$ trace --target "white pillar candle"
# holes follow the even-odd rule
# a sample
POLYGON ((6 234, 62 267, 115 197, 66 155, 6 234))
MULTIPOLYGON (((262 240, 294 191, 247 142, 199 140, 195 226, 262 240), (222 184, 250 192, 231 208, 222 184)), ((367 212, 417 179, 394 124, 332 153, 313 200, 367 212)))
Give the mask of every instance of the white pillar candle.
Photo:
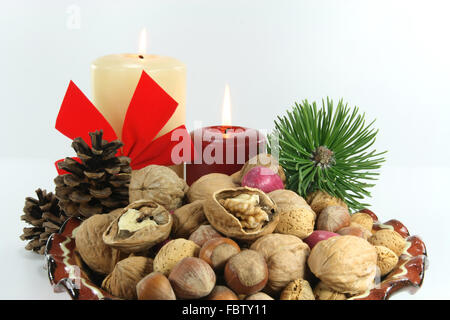
POLYGON ((159 84, 174 100, 178 102, 178 107, 167 123, 158 134, 157 137, 169 132, 179 126, 185 124, 186 69, 183 63, 173 58, 169 57, 150 54, 113 54, 97 58, 91 65, 92 95, 93 103, 108 121, 116 133, 120 140, 122 137, 122 127, 127 109, 143 70, 159 84))

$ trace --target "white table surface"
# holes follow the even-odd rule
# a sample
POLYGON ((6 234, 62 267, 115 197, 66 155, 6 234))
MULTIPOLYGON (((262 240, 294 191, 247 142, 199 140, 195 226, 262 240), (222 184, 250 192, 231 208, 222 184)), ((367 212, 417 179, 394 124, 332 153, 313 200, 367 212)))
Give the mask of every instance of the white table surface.
MULTIPOLYGON (((408 292, 402 292, 395 295, 391 299, 449 299, 448 282, 450 233, 448 231, 450 224, 450 215, 447 205, 449 201, 448 186, 450 179, 450 167, 384 167, 379 181, 373 192, 372 205, 371 209, 384 221, 394 218, 403 222, 408 228, 411 234, 419 235, 424 241, 428 249, 429 265, 422 287, 413 295, 408 292)), ((71 299, 67 293, 54 293, 50 285, 44 265, 44 257, 24 250, 25 242, 18 239, 25 224, 20 220, 25 197, 34 195, 34 190, 40 187, 53 190, 53 178, 57 175, 51 159, 26 159, 0 158, 1 169, 2 225, 0 248, 0 273, 2 277, 2 287, 7 289, 0 290, 0 299, 71 299)))

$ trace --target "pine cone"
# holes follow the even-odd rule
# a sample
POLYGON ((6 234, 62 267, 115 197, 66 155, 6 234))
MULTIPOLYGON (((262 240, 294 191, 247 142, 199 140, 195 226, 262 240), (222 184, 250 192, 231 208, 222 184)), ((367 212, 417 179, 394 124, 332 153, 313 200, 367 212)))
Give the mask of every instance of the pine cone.
POLYGON ((25 248, 36 252, 40 254, 44 254, 46 242, 51 234, 59 231, 61 226, 67 218, 65 214, 58 205, 58 200, 53 193, 47 193, 46 190, 37 189, 36 192, 38 199, 27 197, 25 201, 25 205, 23 211, 25 214, 20 219, 32 225, 34 227, 27 227, 23 229, 23 234, 19 237, 23 240, 27 240, 29 241, 25 248))
POLYGON ((130 158, 123 156, 116 157, 117 150, 123 146, 122 142, 118 140, 109 142, 102 140, 103 130, 89 133, 92 143, 92 148, 81 138, 73 139, 72 146, 81 160, 81 163, 69 158, 58 164, 59 168, 71 173, 60 175, 54 179, 56 186, 55 192, 58 199, 60 207, 65 211, 68 216, 73 216, 83 218, 87 218, 95 214, 107 213, 115 209, 124 207, 128 205, 129 199, 128 189, 131 176, 130 158))

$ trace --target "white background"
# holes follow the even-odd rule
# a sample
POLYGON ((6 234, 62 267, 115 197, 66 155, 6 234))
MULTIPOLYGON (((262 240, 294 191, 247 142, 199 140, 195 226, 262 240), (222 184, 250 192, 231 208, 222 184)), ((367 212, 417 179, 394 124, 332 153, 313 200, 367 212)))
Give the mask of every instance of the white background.
POLYGON ((2 147, 0 151, 1 170, 2 224, 0 247, 2 287, 0 299, 67 299, 67 295, 53 293, 42 267, 43 258, 25 251, 19 237, 24 224, 19 220, 25 196, 31 196, 37 187, 53 189, 52 181, 56 173, 51 162, 64 156, 71 155, 70 142, 54 129, 54 122, 69 80, 73 81, 90 97, 90 62, 105 54, 136 51, 140 28, 147 27, 150 39, 150 52, 176 57, 188 66, 187 125, 190 129, 197 119, 208 125, 220 123, 220 108, 225 82, 231 86, 234 124, 270 130, 276 115, 281 115, 295 102, 303 99, 316 100, 329 96, 336 100, 343 98, 351 104, 359 106, 369 120, 377 118, 376 126, 380 129, 376 148, 390 150, 378 184, 373 190, 372 208, 382 220, 397 219, 405 223, 413 234, 421 235, 428 247, 430 263, 423 286, 415 295, 397 294, 396 299, 448 299, 449 238, 448 185, 450 180, 449 149, 450 91, 450 3, 446 1, 391 1, 332 0, 258 1, 167 0, 125 1, 33 1, 16 0, 0 3, 0 86, 2 147), (71 24, 70 13, 80 12, 79 28, 71 24))

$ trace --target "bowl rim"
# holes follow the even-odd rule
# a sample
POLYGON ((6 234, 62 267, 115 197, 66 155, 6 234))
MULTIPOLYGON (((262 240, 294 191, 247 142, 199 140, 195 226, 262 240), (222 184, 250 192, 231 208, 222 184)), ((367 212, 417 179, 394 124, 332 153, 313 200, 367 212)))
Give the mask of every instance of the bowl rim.
MULTIPOLYGON (((93 283, 87 273, 79 266, 81 258, 77 257, 74 235, 82 220, 71 216, 63 224, 58 232, 51 235, 46 243, 45 256, 49 280, 55 292, 67 292, 73 300, 103 300, 118 299, 93 283)), ((395 293, 408 288, 412 294, 423 284, 425 273, 428 266, 428 256, 425 244, 419 236, 410 234, 407 228, 398 220, 392 219, 383 223, 379 222, 378 218, 372 211, 365 209, 361 211, 370 214, 374 222, 373 230, 390 229, 398 232, 406 241, 407 245, 399 258, 397 265, 378 285, 364 293, 350 298, 347 300, 387 300, 395 293)))

